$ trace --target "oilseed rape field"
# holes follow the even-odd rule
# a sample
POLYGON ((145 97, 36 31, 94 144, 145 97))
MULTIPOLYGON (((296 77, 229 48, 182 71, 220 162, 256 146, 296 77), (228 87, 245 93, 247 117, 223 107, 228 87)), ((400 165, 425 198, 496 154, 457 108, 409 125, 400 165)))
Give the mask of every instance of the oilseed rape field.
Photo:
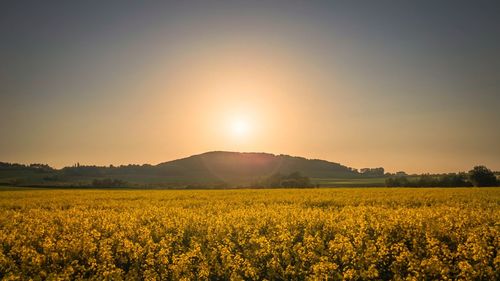
POLYGON ((21 190, 2 188, 0 192, 0 279, 9 280, 283 280, 500 280, 500 188, 366 188, 208 190, 83 190, 27 189, 21 190))

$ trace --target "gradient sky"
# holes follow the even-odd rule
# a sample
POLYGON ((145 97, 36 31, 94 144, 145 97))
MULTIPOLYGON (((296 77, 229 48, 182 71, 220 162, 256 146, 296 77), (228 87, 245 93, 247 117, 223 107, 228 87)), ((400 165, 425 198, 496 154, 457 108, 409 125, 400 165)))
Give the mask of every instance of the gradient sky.
POLYGON ((478 163, 500 171, 500 1, 170 1, 3 1, 0 5, 0 161, 27 163, 40 162, 59 167, 76 163, 102 165, 136 163, 156 163, 213 150, 252 151, 289 154, 329 160, 357 168, 384 166, 388 171, 427 172, 465 171, 478 163), (232 128, 235 123, 244 123, 245 128, 232 128))

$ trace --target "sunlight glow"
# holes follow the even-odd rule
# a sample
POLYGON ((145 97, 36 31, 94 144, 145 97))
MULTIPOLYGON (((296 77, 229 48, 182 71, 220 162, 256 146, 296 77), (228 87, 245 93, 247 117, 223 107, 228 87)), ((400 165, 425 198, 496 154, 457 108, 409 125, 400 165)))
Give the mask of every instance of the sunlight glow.
POLYGON ((241 118, 236 118, 238 119, 234 119, 231 124, 231 131, 233 135, 239 137, 244 137, 249 135, 251 129, 250 124, 248 121, 248 120, 241 118))

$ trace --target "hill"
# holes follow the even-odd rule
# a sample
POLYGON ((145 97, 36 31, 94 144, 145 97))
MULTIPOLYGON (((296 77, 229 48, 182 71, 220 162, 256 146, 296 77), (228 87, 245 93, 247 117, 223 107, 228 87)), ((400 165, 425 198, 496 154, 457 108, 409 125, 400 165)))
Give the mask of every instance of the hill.
POLYGON ((88 186, 94 183, 119 185, 126 184, 136 186, 160 186, 217 185, 246 186, 276 173, 287 174, 294 172, 299 172, 303 175, 313 178, 322 179, 334 179, 357 178, 361 175, 357 170, 337 163, 316 159, 309 159, 281 154, 277 155, 266 153, 247 153, 220 151, 214 151, 153 165, 87 166, 77 165, 60 169, 54 169, 46 165, 38 164, 24 165, 18 164, 0 163, 0 184, 19 185, 74 186, 88 186), (103 179, 116 179, 112 184, 108 181, 98 182, 103 179))
POLYGON ((161 169, 165 175, 169 175, 182 176, 191 179, 208 179, 230 183, 240 184, 249 183, 254 180, 269 176, 275 173, 288 174, 297 171, 308 177, 319 178, 346 178, 359 175, 356 170, 337 163, 314 159, 308 159, 301 157, 295 157, 287 155, 277 155, 266 153, 244 153, 236 152, 214 151, 159 164, 157 167, 161 169))

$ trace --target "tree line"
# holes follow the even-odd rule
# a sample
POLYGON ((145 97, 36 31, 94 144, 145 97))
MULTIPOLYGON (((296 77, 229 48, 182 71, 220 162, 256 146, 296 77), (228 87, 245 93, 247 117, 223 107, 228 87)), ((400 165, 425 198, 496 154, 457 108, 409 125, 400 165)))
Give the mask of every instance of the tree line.
POLYGON ((47 164, 37 163, 27 164, 10 163, 4 162, 0 162, 0 170, 7 171, 11 171, 26 170, 38 172, 52 172, 56 170, 47 164))
POLYGON ((478 187, 499 186, 500 182, 491 170, 484 166, 476 166, 468 172, 442 174, 438 175, 424 174, 415 177, 401 176, 390 177, 385 180, 386 187, 470 187, 474 186, 478 187))
POLYGON ((280 173, 276 173, 262 180, 252 184, 253 187, 262 187, 283 188, 302 188, 315 187, 311 182, 309 177, 303 175, 299 172, 293 172, 287 175, 284 175, 280 173))

